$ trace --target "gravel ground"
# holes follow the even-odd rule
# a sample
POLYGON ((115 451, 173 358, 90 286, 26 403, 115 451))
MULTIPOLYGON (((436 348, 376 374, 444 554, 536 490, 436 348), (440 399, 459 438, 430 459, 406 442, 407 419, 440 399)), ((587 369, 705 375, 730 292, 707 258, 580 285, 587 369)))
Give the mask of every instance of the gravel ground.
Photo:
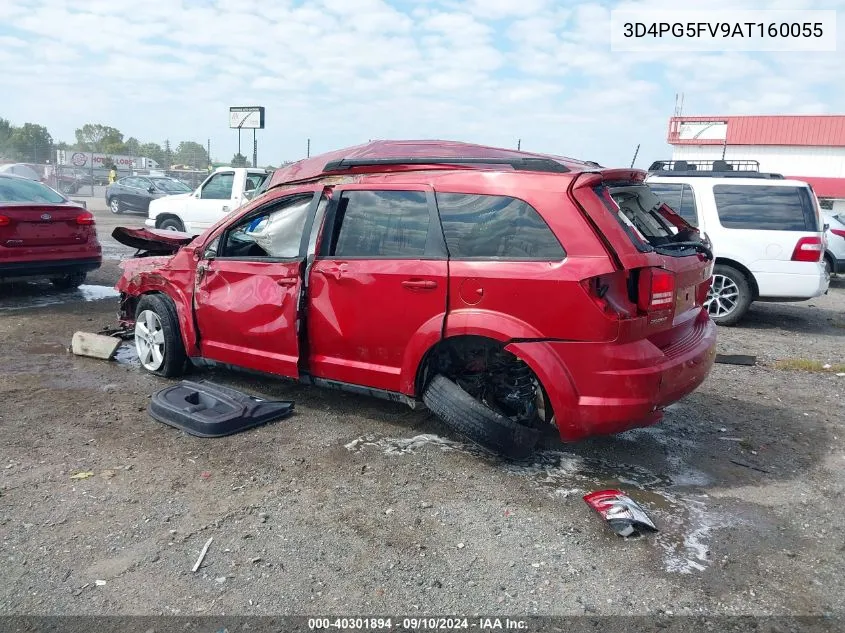
MULTIPOLYGON (((78 358, 65 352, 73 332, 113 325, 117 302, 108 289, 119 275, 115 261, 108 261, 81 292, 57 293, 38 285, 0 291, 0 330, 6 359, 0 371, 0 614, 512 614, 814 614, 843 612, 845 545, 838 511, 845 494, 844 378, 831 373, 776 369, 776 361, 800 359, 844 363, 845 283, 835 281, 828 295, 804 304, 756 304, 744 326, 720 329, 719 352, 757 354, 758 367, 716 366, 707 382, 651 428, 570 445, 551 442, 530 461, 505 463, 468 446, 428 414, 381 401, 228 372, 201 375, 266 397, 296 400, 296 413, 286 420, 223 439, 198 439, 153 421, 146 413, 149 394, 170 383, 142 374, 128 349, 117 363, 78 358), (658 534, 629 540, 616 537, 580 499, 585 492, 619 485, 644 506, 660 528, 658 534), (190 572, 205 541, 214 538, 201 570, 190 572)), ((143 218, 114 218, 99 212, 101 235, 118 223, 139 225, 143 218)), ((104 238, 110 257, 126 253, 104 238)))

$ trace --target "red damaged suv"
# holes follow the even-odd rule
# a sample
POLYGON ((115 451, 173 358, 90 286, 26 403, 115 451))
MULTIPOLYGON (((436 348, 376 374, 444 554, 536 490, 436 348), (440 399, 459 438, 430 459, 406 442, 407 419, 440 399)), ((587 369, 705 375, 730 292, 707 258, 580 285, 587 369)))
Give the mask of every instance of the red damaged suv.
POLYGON ((704 307, 714 262, 709 242, 643 185, 644 171, 605 168, 591 162, 446 141, 379 141, 311 158, 275 171, 265 192, 196 238, 167 231, 116 229, 115 237, 144 251, 142 257, 127 261, 116 288, 122 293, 121 320, 134 328, 137 351, 145 370, 164 376, 181 375, 190 360, 197 365, 224 364, 415 404, 423 403, 449 425, 478 443, 510 456, 529 453, 544 430, 554 428, 565 442, 652 424, 660 420, 663 408, 690 393, 704 381, 715 358, 716 329, 704 307))

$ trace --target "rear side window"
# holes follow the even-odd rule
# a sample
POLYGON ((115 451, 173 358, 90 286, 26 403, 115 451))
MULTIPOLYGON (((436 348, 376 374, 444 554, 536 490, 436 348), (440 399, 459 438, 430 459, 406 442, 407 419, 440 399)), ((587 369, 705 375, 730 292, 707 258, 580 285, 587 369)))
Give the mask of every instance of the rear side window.
POLYGON ((666 204, 693 226, 698 226, 697 208, 692 188, 686 184, 648 184, 649 188, 666 204))
POLYGON ((762 230, 800 231, 818 231, 819 227, 814 203, 809 189, 805 187, 790 187, 755 185, 715 185, 713 191, 720 222, 725 228, 762 230))
POLYGON ((430 215, 425 192, 415 191, 344 191, 339 201, 335 219, 336 237, 327 254, 331 256, 342 257, 394 258, 401 259, 422 257, 425 251, 430 220, 430 215))
POLYGON ((556 261, 565 258, 565 251, 543 219, 531 205, 514 197, 455 193, 436 193, 436 199, 450 257, 456 259, 503 259, 556 261))

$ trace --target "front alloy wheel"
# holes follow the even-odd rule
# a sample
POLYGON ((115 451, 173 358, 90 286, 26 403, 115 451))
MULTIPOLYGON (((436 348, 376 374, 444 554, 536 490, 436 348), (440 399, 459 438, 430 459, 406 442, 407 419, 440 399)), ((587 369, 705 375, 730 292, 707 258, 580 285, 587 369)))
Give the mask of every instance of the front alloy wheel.
POLYGON ((156 372, 162 368, 165 356, 165 337, 163 327, 159 316, 151 310, 144 310, 137 315, 134 334, 136 348, 142 367, 151 372, 156 372))

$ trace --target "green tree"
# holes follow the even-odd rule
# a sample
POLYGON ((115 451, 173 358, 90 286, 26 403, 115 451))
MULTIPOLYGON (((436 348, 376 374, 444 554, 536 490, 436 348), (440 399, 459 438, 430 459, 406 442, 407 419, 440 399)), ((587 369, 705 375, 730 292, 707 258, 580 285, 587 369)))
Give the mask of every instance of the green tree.
POLYGON ((123 144, 125 153, 129 154, 131 156, 139 156, 140 146, 140 142, 134 137, 130 137, 123 144))
POLYGON ((120 131, 112 127, 99 124, 94 124, 88 123, 75 131, 78 149, 85 151, 113 153, 123 153, 124 148, 123 135, 120 131))
POLYGON ((191 141, 181 141, 177 147, 173 159, 174 163, 188 165, 196 169, 206 169, 208 164, 208 158, 206 148, 201 144, 191 141))
POLYGON ((10 145, 10 140, 14 132, 15 128, 7 119, 0 118, 0 156, 11 154, 12 149, 10 145))
POLYGON ((164 150, 156 143, 145 143, 139 146, 137 154, 139 156, 149 158, 155 161, 160 165, 163 165, 165 161, 164 150))
POLYGON ((247 158, 243 155, 237 152, 233 157, 230 163, 232 167, 248 167, 249 165, 247 158))
POLYGON ((56 144, 55 145, 55 149, 59 150, 63 150, 66 151, 71 149, 71 146, 67 143, 63 141, 56 144))
POLYGON ((31 123, 26 123, 21 127, 15 128, 8 141, 13 157, 17 160, 24 162, 42 163, 50 160, 52 151, 52 138, 46 127, 31 123))

